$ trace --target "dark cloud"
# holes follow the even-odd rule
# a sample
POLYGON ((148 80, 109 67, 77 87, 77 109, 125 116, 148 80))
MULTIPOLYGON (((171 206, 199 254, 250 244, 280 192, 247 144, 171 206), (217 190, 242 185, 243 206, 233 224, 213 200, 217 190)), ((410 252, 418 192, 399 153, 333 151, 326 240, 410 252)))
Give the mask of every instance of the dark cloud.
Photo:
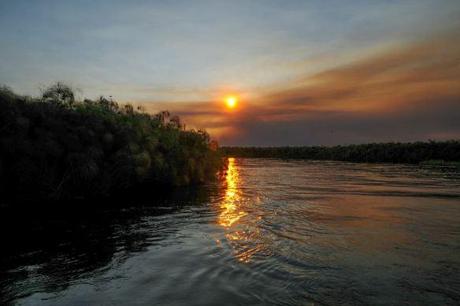
POLYGON ((332 112, 319 111, 308 114, 301 118, 288 121, 267 121, 247 120, 238 122, 238 133, 229 137, 224 137, 220 140, 227 145, 253 145, 264 146, 287 145, 329 145, 357 143, 403 141, 410 141, 434 139, 447 139, 460 138, 460 105, 456 99, 452 101, 445 101, 439 105, 435 105, 432 101, 426 102, 418 108, 402 111, 387 112, 383 114, 370 112, 332 112))

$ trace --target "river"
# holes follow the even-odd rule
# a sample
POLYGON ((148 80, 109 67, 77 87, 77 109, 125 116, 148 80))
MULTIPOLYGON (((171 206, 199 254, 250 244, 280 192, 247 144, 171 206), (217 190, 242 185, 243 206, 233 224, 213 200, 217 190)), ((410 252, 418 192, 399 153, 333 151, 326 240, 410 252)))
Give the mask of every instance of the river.
POLYGON ((6 214, 1 215, 2 253, 0 257, 0 302, 21 305, 456 305, 460 302, 460 173, 450 170, 409 165, 361 164, 335 162, 287 161, 268 159, 243 159, 229 158, 227 170, 218 181, 202 187, 178 191, 167 197, 136 200, 121 207, 77 210, 42 214, 21 214, 21 220, 6 214))

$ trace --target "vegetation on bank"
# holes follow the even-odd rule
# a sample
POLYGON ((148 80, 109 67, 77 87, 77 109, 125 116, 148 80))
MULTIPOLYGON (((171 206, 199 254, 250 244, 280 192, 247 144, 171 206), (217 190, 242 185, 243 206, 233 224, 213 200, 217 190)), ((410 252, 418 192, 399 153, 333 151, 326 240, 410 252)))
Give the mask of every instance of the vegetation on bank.
POLYGON ((319 160, 331 160, 357 162, 367 162, 372 163, 376 162, 389 163, 419 163, 428 161, 432 164, 441 162, 460 162, 460 141, 437 141, 406 143, 378 143, 325 147, 326 146, 296 147, 223 147, 219 149, 224 156, 240 157, 298 159, 319 160))
POLYGON ((59 83, 43 91, 42 97, 34 98, 18 95, 6 88, 0 89, 0 192, 3 200, 8 199, 42 200, 52 199, 61 200, 105 196, 118 193, 137 186, 174 186, 201 183, 213 177, 220 166, 221 160, 216 149, 216 145, 205 131, 186 130, 178 116, 169 116, 168 112, 151 115, 129 105, 120 105, 110 99, 102 97, 96 100, 77 101, 71 88, 59 83))

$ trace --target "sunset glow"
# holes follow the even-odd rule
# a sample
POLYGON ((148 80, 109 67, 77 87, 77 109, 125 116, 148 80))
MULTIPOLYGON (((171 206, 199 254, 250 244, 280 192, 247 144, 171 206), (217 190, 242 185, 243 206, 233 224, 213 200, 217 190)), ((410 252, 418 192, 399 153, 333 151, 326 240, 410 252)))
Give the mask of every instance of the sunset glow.
POLYGON ((226 99, 226 104, 228 108, 232 109, 236 107, 238 101, 236 97, 232 96, 228 96, 226 99))

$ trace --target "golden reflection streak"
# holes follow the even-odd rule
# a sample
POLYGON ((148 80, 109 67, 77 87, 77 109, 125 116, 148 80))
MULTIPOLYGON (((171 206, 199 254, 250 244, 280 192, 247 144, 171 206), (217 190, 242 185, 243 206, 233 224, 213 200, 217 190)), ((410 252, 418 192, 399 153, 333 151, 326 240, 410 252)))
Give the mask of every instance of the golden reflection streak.
POLYGON ((239 188, 239 175, 237 167, 235 165, 235 159, 230 157, 228 160, 228 167, 226 177, 226 182, 227 186, 222 204, 221 205, 222 212, 220 213, 218 223, 222 226, 228 228, 230 227, 242 217, 248 214, 240 209, 239 205, 241 198, 238 188, 239 188))
MULTIPOLYGON (((226 229, 225 235, 226 239, 233 249, 234 256, 239 262, 248 263, 255 254, 265 251, 266 247, 262 241, 263 240, 259 228, 257 228, 256 223, 261 220, 261 216, 239 222, 242 217, 248 215, 248 212, 244 211, 245 204, 248 204, 248 199, 244 197, 240 188, 242 183, 240 180, 238 167, 234 158, 228 158, 228 166, 225 181, 226 185, 225 194, 220 205, 220 213, 218 219, 218 224, 226 229)), ((216 243, 220 244, 219 239, 216 243)))

